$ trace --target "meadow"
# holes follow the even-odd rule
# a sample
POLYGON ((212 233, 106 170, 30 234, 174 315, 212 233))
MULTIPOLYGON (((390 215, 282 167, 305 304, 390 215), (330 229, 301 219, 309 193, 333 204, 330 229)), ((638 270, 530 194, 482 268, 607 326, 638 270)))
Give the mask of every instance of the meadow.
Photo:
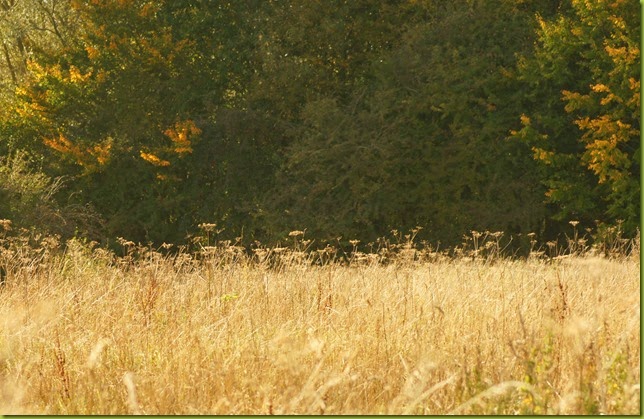
POLYGON ((640 281, 639 242, 627 256, 588 251, 551 257, 535 251, 528 258, 509 258, 470 250, 456 257, 407 245, 370 253, 356 251, 340 259, 333 249, 307 252, 297 231, 292 245, 280 248, 260 248, 250 253, 230 242, 216 243, 197 252, 158 250, 123 241, 124 252, 119 255, 77 240, 61 244, 52 238, 4 239, 0 259, 5 274, 0 291, 0 412, 7 414, 557 414, 640 414, 640 281))

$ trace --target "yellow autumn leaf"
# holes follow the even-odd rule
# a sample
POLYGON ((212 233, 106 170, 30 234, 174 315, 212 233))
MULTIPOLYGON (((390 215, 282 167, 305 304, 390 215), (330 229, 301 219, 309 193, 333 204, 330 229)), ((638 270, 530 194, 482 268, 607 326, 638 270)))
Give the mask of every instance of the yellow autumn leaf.
POLYGON ((140 151, 140 156, 146 161, 156 166, 164 167, 170 165, 170 162, 166 160, 163 160, 151 153, 147 153, 143 151, 140 151))

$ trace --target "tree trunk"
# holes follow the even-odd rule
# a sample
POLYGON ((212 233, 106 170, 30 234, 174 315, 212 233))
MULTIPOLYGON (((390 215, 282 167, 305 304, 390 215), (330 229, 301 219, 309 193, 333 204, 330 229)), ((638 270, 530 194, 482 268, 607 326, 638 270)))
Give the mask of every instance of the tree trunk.
POLYGON ((11 61, 9 50, 7 46, 6 42, 3 42, 3 49, 5 57, 11 76, 14 85, 17 85, 18 83, 15 70, 11 61))

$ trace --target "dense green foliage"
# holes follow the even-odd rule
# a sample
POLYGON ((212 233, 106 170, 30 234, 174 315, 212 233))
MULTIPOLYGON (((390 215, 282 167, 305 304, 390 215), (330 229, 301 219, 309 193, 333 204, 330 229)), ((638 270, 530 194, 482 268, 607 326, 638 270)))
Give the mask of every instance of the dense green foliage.
POLYGON ((632 232, 640 223, 639 195, 640 196, 640 6, 637 2, 623 1, 573 1, 570 13, 548 21, 539 19, 538 42, 533 55, 521 61, 519 65, 522 79, 530 86, 528 98, 530 111, 522 116, 523 129, 515 134, 531 146, 535 157, 542 169, 542 180, 548 189, 546 193, 548 202, 555 204, 553 218, 560 221, 579 220, 587 224, 595 220, 611 223, 621 219, 632 232))
MULTIPOLYGON (((75 231, 93 231, 102 240, 123 236, 137 241, 182 242, 204 222, 215 223, 231 237, 268 242, 284 238, 292 229, 307 230, 307 236, 322 240, 347 239, 373 240, 395 229, 406 231, 421 225, 421 238, 452 245, 471 230, 503 231, 509 234, 539 233, 544 241, 569 230, 568 221, 579 220, 584 228, 623 222, 629 235, 639 226, 639 61, 640 11, 636 1, 512 0, 446 2, 437 0, 382 1, 366 0, 294 1, 241 0, 233 2, 192 0, 24 1, 0 0, 4 55, 0 69, 6 81, 0 95, 0 154, 24 150, 47 179, 66 179, 49 199, 61 206, 91 207, 104 221, 93 229, 78 225, 75 231)), ((19 217, 16 196, 5 193, 0 218, 19 217)), ((0 177, 0 192, 9 189, 0 177)))

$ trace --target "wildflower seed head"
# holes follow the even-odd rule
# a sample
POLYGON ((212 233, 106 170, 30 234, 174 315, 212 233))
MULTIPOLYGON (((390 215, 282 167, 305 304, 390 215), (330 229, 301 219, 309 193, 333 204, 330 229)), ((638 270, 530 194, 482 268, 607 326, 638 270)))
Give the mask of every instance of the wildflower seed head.
POLYGON ((135 243, 131 241, 127 240, 122 237, 118 237, 117 240, 120 245, 124 247, 130 247, 135 245, 135 243))
POLYGON ((214 231, 217 225, 214 223, 202 223, 198 225, 199 228, 206 232, 210 232, 214 231))
POLYGON ((5 231, 10 231, 11 229, 11 220, 5 219, 0 219, 0 228, 1 228, 5 231))

